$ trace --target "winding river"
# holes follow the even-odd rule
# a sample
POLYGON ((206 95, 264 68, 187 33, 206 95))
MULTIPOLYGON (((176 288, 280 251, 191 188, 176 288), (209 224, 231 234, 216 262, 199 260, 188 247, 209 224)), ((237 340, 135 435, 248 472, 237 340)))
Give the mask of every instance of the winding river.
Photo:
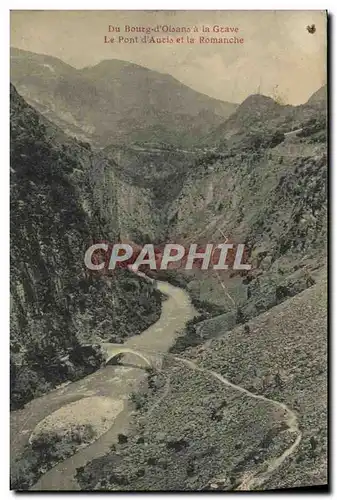
MULTIPOLYGON (((11 461, 20 456, 37 424, 54 412, 71 403, 87 398, 92 398, 93 404, 97 401, 97 397, 110 398, 114 401, 123 401, 123 409, 117 416, 110 429, 99 437, 95 442, 80 450, 74 455, 47 471, 31 489, 36 490, 78 490, 79 487, 75 479, 76 469, 83 466, 95 458, 105 455, 116 440, 119 433, 126 432, 129 424, 130 408, 127 402, 130 394, 136 390, 145 379, 146 374, 142 360, 134 357, 130 366, 107 365, 94 373, 80 380, 54 390, 47 394, 30 402, 21 410, 11 412, 11 461)), ((184 327, 186 322, 198 314, 185 291, 166 282, 157 281, 158 289, 166 295, 167 299, 163 301, 160 319, 141 334, 130 338, 122 345, 136 350, 147 349, 161 353, 167 352, 174 342, 178 334, 184 327)), ((109 344, 103 344, 103 345, 109 353, 109 344)))

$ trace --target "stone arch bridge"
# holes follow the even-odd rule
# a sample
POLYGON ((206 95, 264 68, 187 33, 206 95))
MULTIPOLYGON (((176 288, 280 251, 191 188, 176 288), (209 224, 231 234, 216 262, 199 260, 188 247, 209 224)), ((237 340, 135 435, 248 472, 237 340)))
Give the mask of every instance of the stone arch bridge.
POLYGON ((130 347, 123 344, 105 343, 100 344, 102 350, 105 355, 105 365, 110 364, 114 360, 118 361, 122 356, 126 362, 132 364, 138 365, 142 368, 150 368, 158 370, 161 368, 163 359, 165 353, 158 352, 136 347, 130 347))

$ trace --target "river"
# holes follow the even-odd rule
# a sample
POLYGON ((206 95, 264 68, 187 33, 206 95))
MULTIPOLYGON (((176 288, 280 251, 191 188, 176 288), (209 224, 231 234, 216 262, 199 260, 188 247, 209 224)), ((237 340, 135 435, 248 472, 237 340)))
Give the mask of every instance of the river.
MULTIPOLYGON (((41 476, 40 480, 30 489, 35 490, 79 490, 75 477, 76 469, 95 459, 109 452, 112 444, 116 442, 118 434, 127 431, 130 420, 130 405, 128 401, 130 394, 138 389, 146 377, 142 360, 134 356, 129 366, 107 365, 87 377, 54 390, 47 394, 28 403, 23 409, 11 412, 11 461, 19 457, 28 443, 31 435, 37 425, 49 415, 71 403, 87 398, 92 398, 93 406, 97 401, 97 397, 110 398, 114 401, 122 401, 122 409, 107 432, 101 435, 95 442, 80 450, 69 458, 58 464, 41 476)), ((130 338, 122 345, 137 350, 147 349, 161 353, 167 352, 173 344, 178 334, 184 327, 187 321, 198 315, 185 291, 166 282, 157 281, 158 289, 166 295, 167 299, 163 301, 160 319, 141 334, 130 338)), ((110 344, 103 344, 108 353, 110 344)))

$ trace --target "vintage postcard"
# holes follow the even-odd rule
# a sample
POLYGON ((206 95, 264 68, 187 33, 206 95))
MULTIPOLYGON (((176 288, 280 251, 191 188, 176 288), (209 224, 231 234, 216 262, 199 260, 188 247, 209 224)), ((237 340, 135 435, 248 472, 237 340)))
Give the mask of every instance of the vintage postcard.
POLYGON ((323 11, 112 11, 12 10, 11 14, 10 89, 11 161, 10 165, 11 231, 11 489, 27 491, 254 491, 327 486, 327 171, 327 13, 323 11))

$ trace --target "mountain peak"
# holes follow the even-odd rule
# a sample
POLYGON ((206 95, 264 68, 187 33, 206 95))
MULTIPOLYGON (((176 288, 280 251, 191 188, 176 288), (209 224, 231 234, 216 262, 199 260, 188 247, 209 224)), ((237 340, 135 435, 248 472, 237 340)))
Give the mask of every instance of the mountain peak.
POLYGON ((83 69, 79 71, 88 72, 94 72, 92 71, 101 72, 107 72, 112 71, 116 72, 126 70, 131 70, 142 71, 150 73, 153 71, 150 69, 139 65, 135 63, 119 59, 105 59, 100 61, 96 64, 82 68, 83 69))
POLYGON ((314 93, 311 96, 308 100, 306 104, 313 105, 322 104, 326 104, 327 102, 327 84, 325 84, 319 89, 314 93))
POLYGON ((271 97, 266 96, 262 94, 253 94, 249 96, 240 104, 239 109, 242 108, 254 107, 258 106, 259 107, 263 106, 264 107, 268 107, 278 105, 271 97))

